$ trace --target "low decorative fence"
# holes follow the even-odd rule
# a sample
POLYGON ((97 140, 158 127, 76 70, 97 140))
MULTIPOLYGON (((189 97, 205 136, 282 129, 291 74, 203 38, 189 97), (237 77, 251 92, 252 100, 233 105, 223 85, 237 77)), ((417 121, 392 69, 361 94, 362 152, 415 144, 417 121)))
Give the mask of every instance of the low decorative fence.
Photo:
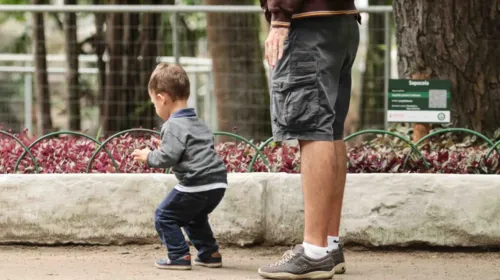
MULTIPOLYGON (((347 136, 344 140, 348 141, 358 136, 366 134, 376 134, 381 139, 390 138, 389 144, 382 152, 374 153, 372 148, 367 148, 362 145, 349 151, 349 172, 353 173, 388 172, 412 172, 467 173, 500 174, 500 141, 495 142, 479 132, 462 128, 446 128, 432 132, 414 144, 406 137, 390 131, 378 130, 363 130, 347 136), (421 149, 428 140, 448 133, 466 133, 484 141, 480 149, 476 147, 455 147, 449 151, 426 152, 421 149), (395 156, 390 156, 395 145, 401 150, 395 156)), ((102 141, 83 133, 71 131, 60 131, 47 134, 32 141, 23 141, 22 137, 0 129, 0 134, 14 140, 4 144, 0 141, 0 145, 8 145, 0 148, 4 150, 0 157, 1 168, 0 173, 69 173, 60 168, 47 172, 39 164, 40 158, 50 158, 50 153, 63 153, 58 149, 77 149, 69 160, 78 161, 81 154, 92 152, 85 167, 79 167, 87 173, 96 172, 92 168, 96 159, 106 157, 109 162, 96 167, 97 172, 117 173, 126 172, 124 164, 125 158, 117 159, 125 149, 109 149, 107 145, 113 145, 133 133, 149 134, 154 137, 159 136, 160 131, 140 128, 136 128, 119 132, 102 141), (72 146, 77 142, 64 143, 64 147, 50 147, 36 156, 32 152, 33 148, 61 135, 76 136, 90 141, 93 145, 79 150, 72 146), (6 165, 5 158, 17 157, 14 168, 10 170, 6 165), (23 152, 19 155, 14 154, 15 142, 22 148, 23 152), (25 166, 33 166, 27 170, 25 166)), ((236 134, 227 132, 215 132, 214 135, 229 137, 241 142, 244 147, 232 145, 230 149, 239 149, 238 156, 224 154, 225 163, 230 165, 236 162, 246 162, 245 168, 233 169, 228 167, 228 171, 245 172, 278 172, 297 173, 300 169, 300 164, 297 147, 282 148, 277 155, 272 155, 274 161, 280 160, 280 167, 273 166, 269 155, 265 155, 266 149, 273 149, 277 147, 272 137, 262 143, 257 144, 236 134)), ((142 137, 133 145, 151 146, 152 142, 142 137)), ((169 173, 170 169, 162 171, 169 173)), ((150 172, 147 168, 142 171, 150 172)))

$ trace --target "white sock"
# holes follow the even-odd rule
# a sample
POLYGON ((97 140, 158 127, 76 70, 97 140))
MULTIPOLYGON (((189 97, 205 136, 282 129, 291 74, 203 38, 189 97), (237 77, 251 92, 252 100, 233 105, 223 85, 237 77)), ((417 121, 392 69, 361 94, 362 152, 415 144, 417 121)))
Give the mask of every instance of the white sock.
POLYGON ((308 243, 304 241, 303 243, 304 251, 306 256, 312 259, 320 259, 326 256, 327 254, 327 247, 321 247, 311 244, 308 243))
POLYGON ((338 236, 328 236, 327 239, 328 248, 328 252, 338 249, 339 247, 340 240, 338 236))

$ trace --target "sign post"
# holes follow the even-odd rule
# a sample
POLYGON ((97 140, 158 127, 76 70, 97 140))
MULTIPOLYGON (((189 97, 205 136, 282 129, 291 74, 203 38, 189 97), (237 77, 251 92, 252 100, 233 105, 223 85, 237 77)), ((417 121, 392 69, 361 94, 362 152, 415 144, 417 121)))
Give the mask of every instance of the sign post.
POLYGON ((448 80, 398 80, 390 79, 389 84, 388 101, 387 120, 391 123, 398 122, 431 123, 450 123, 451 119, 450 103, 451 93, 451 82, 448 80))

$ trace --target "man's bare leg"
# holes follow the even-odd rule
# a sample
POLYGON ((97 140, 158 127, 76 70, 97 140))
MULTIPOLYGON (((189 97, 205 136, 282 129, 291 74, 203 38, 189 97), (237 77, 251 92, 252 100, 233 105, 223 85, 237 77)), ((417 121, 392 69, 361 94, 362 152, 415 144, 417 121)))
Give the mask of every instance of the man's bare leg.
MULTIPOLYGON (((334 141, 335 153, 334 151, 333 156, 336 161, 336 165, 334 177, 334 196, 332 200, 333 208, 332 215, 329 222, 328 229, 328 233, 329 239, 334 236, 337 242, 338 242, 340 224, 343 201, 347 170, 347 153, 345 144, 343 140, 334 141)), ((345 262, 343 252, 334 252, 335 264, 335 273, 340 274, 345 272, 345 262)), ((331 244, 332 240, 328 240, 328 244, 329 250, 333 250, 337 249, 339 244, 331 244)))
POLYGON ((299 141, 301 149, 301 162, 302 184, 305 214, 304 242, 320 247, 327 247, 327 238, 329 223, 332 218, 333 206, 332 202, 335 198, 335 191, 334 187, 336 170, 338 169, 337 162, 335 156, 336 152, 334 142, 312 141, 299 141))
POLYGON ((336 165, 334 177, 334 196, 332 201, 333 205, 333 209, 332 216, 329 223, 328 230, 328 236, 333 236, 338 237, 341 217, 342 206, 345 186, 346 182, 347 166, 347 153, 344 141, 342 140, 334 141, 335 152, 333 156, 336 161, 336 165))
POLYGON ((304 216, 305 220, 304 231, 304 241, 302 246, 296 246, 292 251, 288 251, 279 262, 271 265, 259 268, 258 273, 265 278, 280 279, 329 279, 333 277, 334 273, 334 260, 331 255, 327 253, 327 236, 329 223, 333 209, 331 203, 334 197, 334 177, 336 166, 336 160, 331 156, 335 154, 335 149, 334 142, 318 141, 299 141, 301 152, 301 163, 302 185, 304 204, 304 216))

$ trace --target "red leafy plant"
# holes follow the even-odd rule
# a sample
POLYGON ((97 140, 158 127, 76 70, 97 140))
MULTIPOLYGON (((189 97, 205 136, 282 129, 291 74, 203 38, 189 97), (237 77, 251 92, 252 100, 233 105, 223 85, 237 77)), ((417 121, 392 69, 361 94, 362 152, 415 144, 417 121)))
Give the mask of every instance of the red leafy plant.
MULTIPOLYGON (((92 157, 99 147, 99 145, 87 138, 68 135, 61 135, 43 140, 36 144, 30 149, 38 164, 40 169, 40 173, 84 173, 92 157)), ((125 135, 115 138, 108 142, 105 148, 98 151, 90 167, 90 172, 95 173, 114 173, 116 168, 106 150, 110 153, 115 161, 120 173, 131 172, 139 172, 143 173, 156 172, 164 172, 161 170, 152 170, 147 165, 139 163, 133 160, 130 154, 134 149, 139 148, 152 147, 156 144, 151 135, 138 135, 125 135)), ((10 137, 0 137, 0 173, 14 173, 16 162, 23 154, 24 148, 10 137)), ((29 155, 25 154, 22 159, 18 169, 19 173, 35 173, 35 167, 29 155)), ((22 133, 15 135, 27 146, 29 146, 37 139, 29 136, 24 130, 22 133)), ((106 139, 100 139, 101 142, 106 139)))
POLYGON ((465 174, 500 174, 500 157, 495 150, 488 156, 490 146, 480 142, 475 136, 458 137, 455 135, 446 133, 433 138, 420 148, 421 156, 405 142, 398 138, 390 137, 379 135, 373 139, 349 150, 348 154, 349 158, 349 166, 348 171, 351 173, 442 173, 465 174), (427 169, 425 162, 429 165, 427 169))
MULTIPOLYGON (((434 173, 482 174, 500 174, 500 158, 496 152, 486 157, 488 147, 473 139, 468 142, 458 143, 448 143, 442 138, 434 139, 420 149, 430 168, 426 167, 422 158, 406 144, 396 138, 378 136, 372 140, 349 149, 348 153, 349 159, 348 172, 353 173, 434 173)), ((241 142, 225 142, 216 145, 216 150, 223 160, 228 172, 247 173, 254 157, 258 157, 252 168, 252 172, 273 172, 300 173, 300 152, 298 146, 272 143, 263 149, 262 153, 269 163, 268 167, 265 162, 251 146, 241 142)), ((30 150, 38 163, 41 173, 85 173, 90 160, 99 146, 88 138, 63 135, 43 140, 33 146, 30 150)), ((120 173, 165 173, 164 169, 153 169, 144 164, 134 161, 130 155, 133 150, 147 147, 156 148, 158 136, 139 132, 120 136, 109 141, 106 148, 114 159, 120 173)), ((14 173, 15 164, 24 151, 23 147, 11 138, 0 135, 0 174, 14 173)), ((90 167, 90 173, 115 173, 116 169, 112 160, 105 150, 101 149, 97 154, 90 167)), ((35 167, 30 157, 26 154, 21 160, 17 173, 30 174, 35 173, 35 167)), ((26 146, 30 146, 36 139, 30 136, 24 131, 16 135, 26 146)), ((106 139, 99 139, 102 143, 106 139)))

